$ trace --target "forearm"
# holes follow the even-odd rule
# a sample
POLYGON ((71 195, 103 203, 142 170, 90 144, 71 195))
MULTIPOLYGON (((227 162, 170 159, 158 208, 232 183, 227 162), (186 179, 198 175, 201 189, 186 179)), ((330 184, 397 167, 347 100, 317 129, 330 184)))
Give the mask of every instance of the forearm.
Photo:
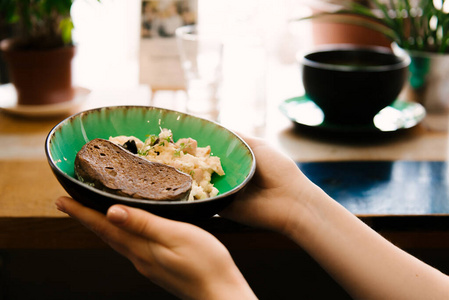
POLYGON ((297 218, 292 218, 288 227, 286 234, 302 247, 332 276, 356 299, 445 299, 449 293, 449 280, 447 276, 401 250, 386 240, 341 206, 317 188, 311 194, 310 199, 298 199, 297 204, 292 209, 297 218))
POLYGON ((215 281, 210 279, 204 292, 200 297, 197 292, 194 299, 217 300, 238 299, 247 300, 256 300, 258 299, 252 290, 243 276, 237 268, 236 268, 232 275, 226 280, 215 281))

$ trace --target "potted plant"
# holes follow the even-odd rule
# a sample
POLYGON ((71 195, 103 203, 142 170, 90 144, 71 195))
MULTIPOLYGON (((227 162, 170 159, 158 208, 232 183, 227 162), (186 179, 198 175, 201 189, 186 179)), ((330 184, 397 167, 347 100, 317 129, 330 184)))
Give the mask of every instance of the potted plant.
POLYGON ((71 61, 74 55, 75 49, 73 45, 71 33, 73 26, 70 13, 73 0, 0 0, 0 10, 5 17, 7 22, 13 27, 13 32, 11 37, 1 41, 0 48, 7 65, 10 78, 16 89, 18 97, 18 105, 29 105, 52 104, 71 100, 74 96, 74 90, 72 86, 71 67, 71 61))
POLYGON ((449 67, 449 1, 443 0, 438 1, 428 0, 369 0, 364 4, 353 1, 324 0, 328 4, 334 4, 333 10, 321 12, 314 15, 310 18, 332 17, 337 21, 347 23, 355 23, 377 31, 390 39, 393 43, 393 47, 398 53, 405 52, 411 57, 410 72, 410 79, 405 93, 407 98, 423 103, 428 110, 435 111, 449 108, 449 89, 446 84, 449 80, 449 73, 446 71, 449 67), (358 17, 357 19, 340 18, 349 16, 358 17))
POLYGON ((349 1, 354 2, 361 6, 368 6, 370 0, 336 0, 332 2, 328 1, 310 1, 308 7, 312 10, 314 14, 322 16, 319 19, 315 19, 312 24, 313 38, 314 44, 318 45, 327 44, 336 44, 343 43, 363 45, 372 45, 389 47, 391 43, 382 33, 365 26, 360 25, 359 19, 363 19, 363 16, 345 15, 339 15, 337 19, 333 14, 326 13, 320 14, 320 12, 324 12, 331 11, 336 8, 339 3, 343 3, 349 1))

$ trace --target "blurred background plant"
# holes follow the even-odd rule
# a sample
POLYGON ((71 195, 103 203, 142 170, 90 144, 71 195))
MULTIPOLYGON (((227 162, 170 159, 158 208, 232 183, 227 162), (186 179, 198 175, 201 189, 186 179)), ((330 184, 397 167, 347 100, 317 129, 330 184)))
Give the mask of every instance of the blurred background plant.
POLYGON ((7 26, 6 35, 1 37, 0 48, 3 60, 1 70, 6 76, 2 74, 1 82, 10 82, 14 85, 18 105, 44 105, 70 101, 74 99, 75 91, 72 82, 72 61, 75 54, 75 49, 72 39, 72 29, 74 28, 71 15, 71 10, 74 0, 0 0, 0 16, 3 20, 1 26, 7 26))
POLYGON ((323 17, 332 17, 333 21, 347 23, 351 23, 361 25, 375 30, 383 34, 400 47, 406 50, 411 50, 442 53, 449 53, 449 1, 443 0, 368 0, 361 1, 341 0, 320 0, 319 2, 324 3, 333 9, 332 10, 319 12, 303 19, 315 19, 323 17))
POLYGON ((0 9, 2 16, 12 27, 12 36, 15 40, 14 47, 22 49, 50 49, 72 44, 72 33, 73 25, 70 12, 74 0, 0 0, 0 9))

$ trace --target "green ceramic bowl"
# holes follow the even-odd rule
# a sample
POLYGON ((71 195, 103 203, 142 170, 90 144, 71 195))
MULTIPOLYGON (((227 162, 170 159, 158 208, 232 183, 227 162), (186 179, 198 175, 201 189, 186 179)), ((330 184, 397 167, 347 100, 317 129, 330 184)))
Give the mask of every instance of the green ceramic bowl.
POLYGON ((46 140, 45 147, 48 162, 59 182, 73 198, 85 205, 105 213, 110 206, 118 203, 140 208, 161 216, 173 219, 189 221, 208 218, 218 213, 231 202, 237 193, 242 190, 252 177, 255 171, 256 164, 254 154, 250 148, 241 138, 231 131, 216 123, 187 114, 155 107, 137 106, 113 106, 84 111, 67 118, 55 126, 49 133, 46 140), (190 202, 180 201, 156 201, 135 199, 108 193, 85 184, 76 179, 74 172, 74 160, 77 153, 85 143, 96 138, 102 138, 107 139, 111 136, 126 135, 133 135, 145 141, 147 134, 156 134, 160 133, 160 128, 166 128, 172 130, 174 140, 185 137, 196 139, 200 147, 211 145, 212 155, 220 157, 225 174, 224 176, 213 176, 212 182, 219 191, 217 196, 207 199, 190 202))

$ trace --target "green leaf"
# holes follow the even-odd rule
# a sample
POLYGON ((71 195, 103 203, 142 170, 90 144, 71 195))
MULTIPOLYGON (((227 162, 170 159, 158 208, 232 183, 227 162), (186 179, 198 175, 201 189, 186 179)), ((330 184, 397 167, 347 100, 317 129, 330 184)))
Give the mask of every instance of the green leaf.
MULTIPOLYGON (((20 47, 24 49, 45 49, 59 47, 63 45, 72 43, 72 35, 73 25, 70 14, 72 5, 74 0, 0 0, 0 18, 4 18, 9 24, 16 23, 17 30, 12 37, 20 40, 20 47)), ((86 0, 90 2, 95 0, 86 0)))
POLYGON ((70 17, 61 19, 60 24, 61 36, 64 44, 71 44, 72 40, 72 35, 71 35, 73 27, 74 29, 73 23, 70 17))

